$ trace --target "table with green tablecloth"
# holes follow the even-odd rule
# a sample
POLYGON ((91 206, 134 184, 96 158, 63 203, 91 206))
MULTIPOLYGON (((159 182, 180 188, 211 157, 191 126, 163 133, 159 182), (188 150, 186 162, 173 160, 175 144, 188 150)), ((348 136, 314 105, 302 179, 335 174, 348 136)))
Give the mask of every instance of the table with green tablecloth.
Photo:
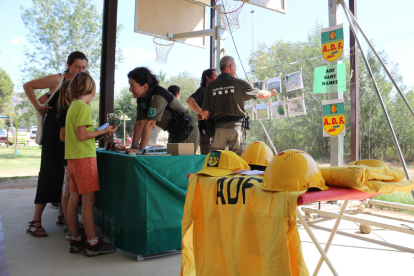
POLYGON ((100 191, 96 193, 96 198, 94 212, 95 224, 102 228, 110 237, 115 246, 124 251, 136 254, 152 254, 181 248, 181 222, 188 183, 187 174, 196 172, 202 169, 205 157, 204 155, 185 156, 134 156, 97 149, 97 158, 100 186, 100 191))

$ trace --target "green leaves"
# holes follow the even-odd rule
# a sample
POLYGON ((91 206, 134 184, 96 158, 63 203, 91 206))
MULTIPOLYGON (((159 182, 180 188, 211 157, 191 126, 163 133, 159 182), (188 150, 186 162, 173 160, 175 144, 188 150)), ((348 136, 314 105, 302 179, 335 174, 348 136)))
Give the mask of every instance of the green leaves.
POLYGON ((13 94, 14 88, 14 83, 13 83, 11 78, 10 77, 4 69, 0 68, 0 114, 12 111, 12 103, 11 98, 13 94))
MULTIPOLYGON (((282 93, 271 100, 282 100, 287 97, 292 98, 301 96, 304 92, 307 114, 303 116, 291 117, 263 122, 270 136, 278 151, 295 148, 306 151, 319 161, 329 162, 330 150, 330 139, 322 137, 322 100, 330 99, 330 94, 312 94, 313 84, 314 68, 325 65, 321 63, 321 54, 320 35, 322 26, 316 23, 308 35, 307 41, 287 42, 282 40, 276 41, 270 46, 259 45, 256 51, 251 54, 249 61, 252 71, 253 78, 259 80, 298 71, 302 68, 303 75, 304 89, 286 92, 284 78, 282 78, 282 93)), ((360 159, 373 158, 397 158, 389 129, 371 78, 361 55, 359 55, 360 125, 360 159)), ((393 91, 393 86, 384 72, 380 63, 371 51, 366 51, 367 58, 375 77, 405 157, 412 159, 414 154, 414 119, 402 101, 400 96, 393 91)), ((350 156, 350 79, 349 51, 343 58, 347 66, 347 91, 342 94, 345 100, 346 126, 346 135, 344 139, 344 152, 345 158, 350 156)), ((412 107, 414 107, 414 88, 407 92, 402 79, 398 72, 398 65, 391 62, 385 52, 381 52, 380 55, 405 94, 412 107)), ((258 122, 253 121, 247 135, 247 144, 257 140, 266 141, 263 129, 258 122)))

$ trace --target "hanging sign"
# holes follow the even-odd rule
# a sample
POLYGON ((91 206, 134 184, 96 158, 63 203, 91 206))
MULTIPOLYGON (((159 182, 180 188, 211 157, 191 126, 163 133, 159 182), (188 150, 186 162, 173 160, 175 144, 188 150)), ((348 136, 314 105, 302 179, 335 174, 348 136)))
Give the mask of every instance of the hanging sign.
POLYGON ((322 55, 322 62, 333 62, 338 60, 342 57, 343 51, 343 44, 344 46, 343 37, 343 24, 338 25, 327 28, 323 28, 321 33, 322 55))
POLYGON ((325 66, 319 67, 314 68, 314 82, 313 93, 321 93, 338 92, 342 92, 346 90, 346 66, 345 63, 333 64, 325 66))
POLYGON ((341 136, 345 136, 345 119, 344 100, 342 97, 341 99, 337 99, 322 101, 323 109, 323 137, 341 136))

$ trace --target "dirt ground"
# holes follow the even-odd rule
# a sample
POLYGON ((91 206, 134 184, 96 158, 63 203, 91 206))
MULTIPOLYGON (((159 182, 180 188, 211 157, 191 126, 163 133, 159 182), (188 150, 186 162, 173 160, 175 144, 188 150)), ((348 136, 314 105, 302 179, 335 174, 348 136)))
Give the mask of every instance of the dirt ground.
POLYGON ((38 177, 36 176, 32 176, 30 177, 10 178, 0 178, 0 189, 18 189, 31 188, 35 188, 37 187, 38 177))

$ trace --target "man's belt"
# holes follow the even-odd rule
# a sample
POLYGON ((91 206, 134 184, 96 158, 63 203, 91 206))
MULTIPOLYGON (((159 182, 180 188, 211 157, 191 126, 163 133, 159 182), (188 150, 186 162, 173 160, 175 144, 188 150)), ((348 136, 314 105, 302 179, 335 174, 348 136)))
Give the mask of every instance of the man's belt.
POLYGON ((232 116, 225 116, 227 117, 222 117, 215 119, 214 120, 215 123, 230 122, 243 122, 245 118, 244 117, 232 116))

